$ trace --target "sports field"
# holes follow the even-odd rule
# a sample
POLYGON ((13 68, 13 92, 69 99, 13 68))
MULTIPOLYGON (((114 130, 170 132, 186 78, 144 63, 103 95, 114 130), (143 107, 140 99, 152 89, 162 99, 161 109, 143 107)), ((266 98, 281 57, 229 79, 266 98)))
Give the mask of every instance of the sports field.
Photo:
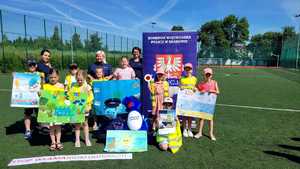
MULTIPOLYGON (((206 137, 199 140, 188 138, 184 138, 184 145, 176 155, 169 152, 162 152, 150 144, 148 152, 142 153, 133 153, 133 160, 119 161, 101 161, 79 162, 69 162, 31 165, 13 168, 35 168, 40 169, 61 168, 65 169, 86 168, 92 169, 101 168, 175 168, 232 168, 299 168, 300 164, 300 71, 281 69, 261 68, 253 69, 249 68, 245 69, 241 68, 215 68, 215 79, 218 81, 221 92, 216 109, 215 122, 215 133, 217 138, 217 142, 212 142, 206 137)), ((8 163, 14 158, 19 158, 50 155, 77 154, 86 154, 103 153, 104 145, 101 143, 95 143, 95 139, 92 139, 93 143, 93 147, 87 147, 75 148, 70 134, 64 137, 64 151, 48 152, 48 146, 44 141, 40 141, 36 139, 32 143, 23 139, 23 109, 10 108, 10 91, 2 89, 10 89, 12 79, 11 75, 5 74, 0 74, 0 101, 0 155, 0 168, 6 168, 8 163)))

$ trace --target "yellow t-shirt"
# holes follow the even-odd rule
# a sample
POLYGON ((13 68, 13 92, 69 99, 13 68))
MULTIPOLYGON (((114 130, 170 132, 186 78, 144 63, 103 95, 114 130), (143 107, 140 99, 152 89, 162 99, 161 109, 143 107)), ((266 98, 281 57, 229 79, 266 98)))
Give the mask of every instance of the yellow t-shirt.
POLYGON ((182 78, 181 76, 180 83, 180 88, 183 89, 188 89, 193 90, 195 87, 197 82, 197 78, 194 76, 189 77, 183 76, 182 78))

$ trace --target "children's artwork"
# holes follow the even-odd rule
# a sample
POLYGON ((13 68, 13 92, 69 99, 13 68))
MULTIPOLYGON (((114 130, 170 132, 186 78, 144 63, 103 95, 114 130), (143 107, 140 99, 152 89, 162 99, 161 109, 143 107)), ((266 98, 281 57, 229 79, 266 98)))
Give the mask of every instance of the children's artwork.
POLYGON ((40 102, 40 106, 38 116, 38 122, 43 123, 80 123, 84 122, 85 118, 85 113, 86 103, 87 97, 88 97, 86 93, 75 93, 77 92, 70 93, 69 100, 66 99, 65 91, 61 90, 52 90, 50 91, 46 90, 42 90, 41 93, 40 102))
POLYGON ((124 105, 125 101, 123 100, 127 97, 129 97, 133 96, 139 99, 140 97, 140 81, 138 80, 113 80, 111 81, 94 81, 93 83, 94 101, 94 109, 96 113, 96 115, 103 115, 112 118, 116 118, 117 114, 123 114, 127 113, 126 108, 127 105, 124 105))
POLYGON ((178 115, 201 118, 203 119, 212 120, 214 114, 217 95, 213 94, 196 92, 194 93, 190 91, 186 90, 183 90, 178 92, 176 108, 176 111, 177 115, 178 115))
POLYGON ((106 145, 104 151, 109 152, 142 152, 147 151, 147 131, 142 131, 122 130, 107 130, 106 141, 106 145))
POLYGON ((29 108, 38 107, 39 105, 39 99, 38 92, 40 91, 41 83, 41 79, 38 73, 17 73, 17 72, 13 74, 13 83, 11 101, 11 107, 24 107, 29 108))
POLYGON ((159 117, 159 125, 158 134, 162 135, 166 135, 170 133, 174 133, 176 130, 176 114, 175 110, 168 110, 164 109, 166 110, 160 110, 159 117))

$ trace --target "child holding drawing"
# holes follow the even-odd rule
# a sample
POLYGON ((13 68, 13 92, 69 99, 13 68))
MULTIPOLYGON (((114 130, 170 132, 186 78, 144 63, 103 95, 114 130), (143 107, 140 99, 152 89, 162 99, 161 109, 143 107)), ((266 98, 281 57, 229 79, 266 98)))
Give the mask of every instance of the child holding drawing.
MULTIPOLYGON (((186 76, 182 76, 180 80, 180 86, 179 86, 181 90, 189 90, 187 91, 192 92, 196 91, 196 87, 197 79, 196 77, 192 75, 193 71, 193 66, 191 63, 187 63, 184 65, 184 69, 186 73, 186 76)), ((193 134, 191 130, 192 118, 193 117, 183 117, 183 136, 186 137, 193 137, 193 134)))
MULTIPOLYGON (((175 127, 175 131, 167 134, 161 134, 159 131, 158 134, 156 136, 156 141, 158 142, 159 146, 159 147, 162 151, 166 151, 169 149, 170 149, 172 153, 176 153, 182 145, 182 136, 180 128, 180 124, 178 119, 176 115, 175 116, 174 118, 176 125, 175 127)), ((164 110, 172 110, 173 104, 173 99, 169 97, 166 97, 164 100, 163 104, 164 110)), ((173 111, 175 111, 174 109, 173 111)), ((175 112, 173 113, 175 114, 175 112)))
POLYGON ((82 126, 83 128, 83 129, 85 141, 86 146, 91 146, 91 144, 89 136, 89 132, 88 119, 89 113, 92 107, 93 98, 93 94, 91 86, 86 82, 87 77, 87 73, 86 72, 82 70, 78 70, 77 74, 76 72, 76 77, 77 83, 71 87, 70 92, 71 93, 77 94, 80 93, 86 93, 88 96, 85 104, 87 104, 85 110, 85 114, 86 118, 83 124, 75 124, 75 147, 80 147, 80 130, 82 126))
MULTIPOLYGON (((50 132, 51 144, 49 148, 49 150, 53 151, 56 150, 61 150, 63 149, 63 145, 61 142, 61 123, 50 123, 49 126, 50 132)), ((61 83, 59 83, 59 74, 58 70, 54 69, 51 69, 49 73, 49 83, 43 85, 43 89, 45 90, 52 91, 50 90, 57 91, 64 91, 64 85, 61 83)))
POLYGON ((156 72, 156 78, 148 83, 148 87, 150 91, 151 95, 152 103, 152 110, 153 122, 152 129, 155 131, 158 127, 158 123, 159 111, 163 109, 163 102, 164 98, 169 96, 168 89, 169 91, 169 85, 167 81, 165 79, 165 74, 164 70, 160 69, 159 68, 156 72))
MULTIPOLYGON (((200 82, 197 86, 197 89, 202 93, 208 92, 209 94, 213 94, 217 95, 220 93, 219 90, 218 85, 216 81, 212 79, 213 71, 211 68, 205 68, 203 71, 204 81, 200 82)), ((213 120, 210 120, 209 123, 209 133, 211 140, 216 141, 216 139, 213 132, 213 127, 214 125, 213 120)), ((200 139, 198 138, 202 137, 202 133, 204 124, 204 119, 200 119, 199 130, 197 134, 196 133, 195 138, 200 139)))
MULTIPOLYGON (((31 133, 32 135, 31 128, 31 117, 33 113, 38 114, 38 108, 25 108, 24 111, 24 121, 25 129, 24 138, 27 139, 31 139, 31 133)), ((37 63, 34 59, 30 59, 27 61, 28 69, 28 73, 38 73, 41 78, 41 85, 43 82, 44 78, 42 73, 37 72, 37 63)))

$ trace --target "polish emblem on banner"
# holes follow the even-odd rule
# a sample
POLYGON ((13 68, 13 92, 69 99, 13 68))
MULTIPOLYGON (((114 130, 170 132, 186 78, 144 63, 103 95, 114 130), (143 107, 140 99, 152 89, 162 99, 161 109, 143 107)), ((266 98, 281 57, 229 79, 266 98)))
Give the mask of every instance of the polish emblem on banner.
POLYGON ((155 69, 162 69, 165 71, 167 79, 168 78, 180 78, 181 74, 183 70, 183 55, 181 54, 157 54, 156 56, 156 60, 155 69))

